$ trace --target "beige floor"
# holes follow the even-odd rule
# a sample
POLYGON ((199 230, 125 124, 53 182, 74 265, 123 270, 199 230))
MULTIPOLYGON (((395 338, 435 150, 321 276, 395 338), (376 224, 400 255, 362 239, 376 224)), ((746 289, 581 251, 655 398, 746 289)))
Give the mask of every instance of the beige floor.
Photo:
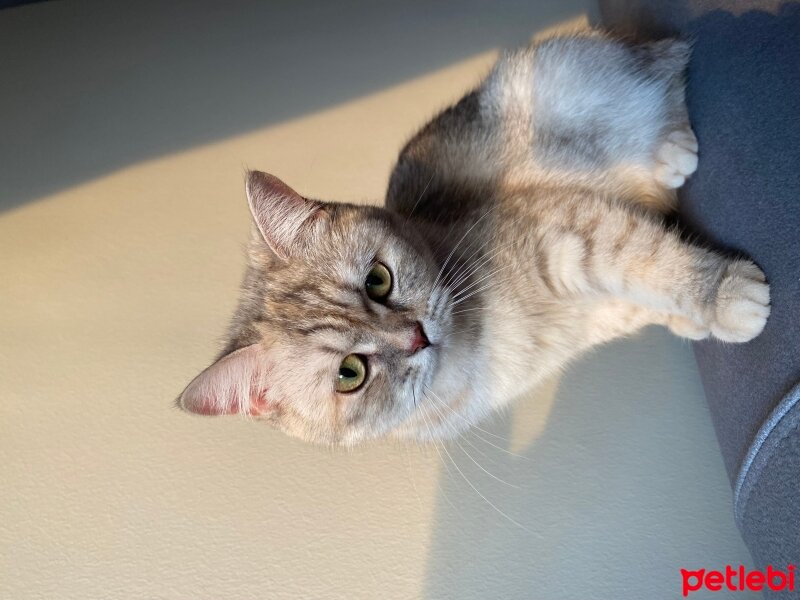
POLYGON ((385 445, 344 454, 308 447, 241 419, 194 419, 170 407, 181 387, 213 357, 235 301, 248 218, 241 185, 244 166, 270 169, 309 196, 369 202, 380 200, 393 156, 414 127, 479 78, 499 47, 519 44, 537 30, 585 12, 584 1, 374 3, 156 2, 113 3, 47 2, 0 13, 0 405, 0 599, 296 599, 672 598, 680 593, 679 569, 751 562, 731 518, 730 493, 689 346, 656 329, 592 354, 549 387, 486 427, 500 438, 468 436, 461 444, 484 468, 518 487, 504 486, 479 469, 456 444, 441 452, 385 445))

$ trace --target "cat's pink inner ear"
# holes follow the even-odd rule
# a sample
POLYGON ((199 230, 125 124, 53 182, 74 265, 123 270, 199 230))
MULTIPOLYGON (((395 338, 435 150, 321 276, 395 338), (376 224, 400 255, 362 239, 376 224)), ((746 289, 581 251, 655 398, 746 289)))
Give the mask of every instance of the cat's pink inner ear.
POLYGON ((179 405, 186 411, 203 415, 217 415, 241 413, 257 416, 267 415, 276 409, 275 404, 268 399, 267 363, 264 351, 259 344, 254 344, 235 351, 223 357, 202 372, 188 385, 179 398, 179 405))
POLYGON ((260 171, 248 171, 246 185, 250 211, 265 241, 280 258, 286 259, 305 248, 317 232, 316 227, 324 213, 321 203, 305 199, 277 177, 260 171))

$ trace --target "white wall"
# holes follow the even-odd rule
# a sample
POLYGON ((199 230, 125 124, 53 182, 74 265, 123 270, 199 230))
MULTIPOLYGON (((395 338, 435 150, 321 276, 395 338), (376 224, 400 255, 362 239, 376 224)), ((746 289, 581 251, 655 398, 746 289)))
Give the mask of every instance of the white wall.
POLYGON ((445 468, 437 450, 386 445, 345 453, 307 447, 245 420, 191 418, 170 405, 185 383, 212 358, 235 302, 248 221, 242 186, 244 165, 273 171, 309 196, 375 202, 382 194, 394 154, 413 128, 476 81, 492 61, 494 48, 522 43, 532 32, 584 12, 584 1, 434 4, 420 1, 389 4, 350 1, 342 4, 286 3, 137 2, 115 7, 103 2, 53 2, 0 12, 0 132, 0 389, 0 599, 413 598, 668 598, 680 594, 679 568, 750 563, 731 516, 730 493, 689 346, 655 330, 601 350, 487 428, 503 440, 480 433, 515 458, 469 434, 461 443, 482 467, 518 488, 491 479, 454 444, 447 449, 476 492, 452 466, 445 468))

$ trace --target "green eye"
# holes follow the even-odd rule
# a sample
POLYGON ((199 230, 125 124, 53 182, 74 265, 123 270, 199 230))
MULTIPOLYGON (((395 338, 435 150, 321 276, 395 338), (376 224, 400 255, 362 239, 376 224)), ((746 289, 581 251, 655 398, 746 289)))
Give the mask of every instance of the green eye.
POLYGON ((339 368, 335 386, 336 391, 342 393, 347 393, 355 391, 362 386, 366 377, 366 361, 361 355, 351 354, 344 358, 339 368))
POLYGON ((379 262, 373 264, 368 274, 365 282, 365 286, 368 297, 377 302, 383 302, 388 296, 392 287, 392 277, 387 267, 379 262))

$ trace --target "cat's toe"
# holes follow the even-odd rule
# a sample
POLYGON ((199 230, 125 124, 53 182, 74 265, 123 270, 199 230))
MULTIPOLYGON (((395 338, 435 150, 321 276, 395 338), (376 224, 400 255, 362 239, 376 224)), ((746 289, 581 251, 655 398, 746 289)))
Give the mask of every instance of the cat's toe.
POLYGON ((685 182, 687 177, 694 173, 697 168, 698 162, 697 152, 698 146, 697 140, 691 128, 687 128, 674 131, 668 135, 666 139, 656 153, 656 164, 654 170, 654 175, 657 181, 667 188, 673 189, 682 186, 685 182))
POLYGON ((697 139, 691 127, 687 127, 685 128, 674 131, 667 136, 667 141, 672 142, 682 147, 696 155, 698 151, 699 147, 697 139))
POLYGON ((715 303, 714 319, 711 328, 712 335, 720 340, 730 342, 746 342, 758 336, 763 330, 770 313, 770 292, 763 273, 755 264, 748 260, 737 260, 730 263, 719 287, 715 303))
POLYGON ((667 324, 671 332, 678 336, 693 340, 699 340, 706 339, 710 334, 710 330, 708 326, 699 324, 688 318, 678 315, 670 315, 667 324))

